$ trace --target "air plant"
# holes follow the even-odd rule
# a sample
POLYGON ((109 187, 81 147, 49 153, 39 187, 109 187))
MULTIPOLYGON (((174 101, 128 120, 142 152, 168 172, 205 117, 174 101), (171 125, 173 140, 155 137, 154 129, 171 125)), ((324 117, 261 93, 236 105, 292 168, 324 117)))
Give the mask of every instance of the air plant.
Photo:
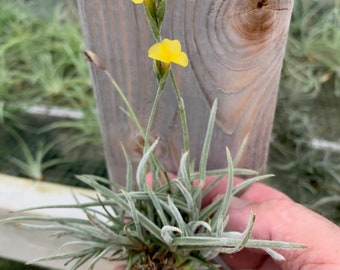
MULTIPOLYGON (((122 145, 127 165, 126 176, 126 187, 105 179, 91 175, 78 175, 78 179, 95 189, 99 195, 89 202, 81 204, 76 196, 73 205, 64 205, 42 206, 37 209, 62 208, 74 208, 84 211, 86 218, 46 217, 19 215, 6 219, 1 222, 19 222, 23 227, 52 231, 56 237, 69 236, 73 238, 62 247, 62 253, 31 261, 34 263, 48 260, 65 259, 73 263, 70 269, 77 269, 85 263, 89 263, 89 269, 93 269, 98 261, 102 259, 117 261, 125 261, 128 269, 170 269, 179 270, 202 269, 218 269, 219 265, 214 261, 220 253, 232 254, 246 247, 261 249, 277 260, 285 259, 276 249, 290 249, 303 248, 303 245, 278 241, 271 241, 252 238, 252 231, 255 221, 255 214, 251 214, 247 225, 242 232, 225 230, 229 219, 227 213, 232 197, 254 182, 264 180, 272 175, 259 176, 255 171, 234 167, 241 158, 245 142, 234 159, 226 147, 227 164, 225 168, 217 170, 207 170, 207 163, 217 108, 217 100, 212 106, 199 162, 199 170, 195 171, 190 158, 189 139, 184 103, 171 68, 172 63, 185 67, 188 62, 187 55, 182 51, 179 40, 162 39, 160 34, 162 23, 166 9, 167 0, 145 0, 144 6, 151 30, 156 42, 149 50, 149 57, 154 59, 154 72, 159 85, 146 129, 143 128, 124 93, 106 68, 105 64, 92 51, 84 51, 87 59, 105 73, 125 105, 124 111, 137 127, 144 140, 143 155, 134 174, 130 159, 122 145), (148 140, 159 99, 169 77, 173 85, 181 118, 183 141, 183 150, 177 175, 171 178, 158 158, 154 155, 159 139, 152 141, 148 140), (219 182, 226 175, 228 184, 224 195, 208 205, 203 205, 203 199, 219 182), (247 175, 248 179, 234 186, 234 175, 247 175), (206 189, 204 184, 207 176, 215 176, 214 180, 206 189), (39 225, 30 222, 39 220, 39 225), (148 180, 148 175, 152 175, 152 181, 148 180)), ((34 210, 38 208, 31 208, 24 211, 34 210)), ((133 1, 138 4, 144 1, 133 1)))

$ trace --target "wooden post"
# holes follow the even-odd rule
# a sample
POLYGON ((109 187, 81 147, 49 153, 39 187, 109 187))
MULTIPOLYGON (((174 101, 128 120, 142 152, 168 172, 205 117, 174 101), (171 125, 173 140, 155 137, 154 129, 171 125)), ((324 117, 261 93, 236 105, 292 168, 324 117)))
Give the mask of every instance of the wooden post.
MULTIPOLYGON (((214 98, 218 99, 217 119, 213 136, 213 143, 208 164, 210 169, 226 167, 225 146, 235 155, 245 137, 249 134, 249 139, 240 166, 257 170, 263 170, 266 162, 279 82, 293 3, 293 0, 169 0, 162 35, 165 38, 179 39, 189 57, 190 65, 186 68, 172 66, 186 105, 191 143, 191 156, 199 160, 201 149, 210 108, 214 98)), ((129 98, 143 125, 145 126, 156 90, 156 84, 152 71, 152 61, 147 58, 147 50, 155 42, 149 32, 142 5, 134 5, 130 0, 78 0, 81 20, 85 42, 85 48, 95 52, 105 63, 108 69, 129 98)), ((110 178, 123 184, 125 180, 125 163, 120 144, 123 143, 134 163, 138 162, 141 153, 138 146, 141 141, 141 137, 132 123, 120 108, 123 104, 110 83, 101 71, 91 66, 91 74, 99 111, 102 133, 110 178)), ((160 137, 159 155, 169 171, 176 172, 182 148, 180 123, 174 94, 169 83, 160 102, 152 134, 153 138, 160 137)))

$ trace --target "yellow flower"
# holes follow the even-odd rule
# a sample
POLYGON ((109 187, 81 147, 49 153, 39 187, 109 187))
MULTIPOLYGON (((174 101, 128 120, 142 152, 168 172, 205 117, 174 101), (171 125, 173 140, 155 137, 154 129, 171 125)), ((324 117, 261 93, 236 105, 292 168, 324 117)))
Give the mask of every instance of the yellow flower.
POLYGON ((148 6, 152 5, 151 4, 151 0, 132 0, 132 2, 136 4, 140 4, 144 3, 148 6))
POLYGON ((146 7, 149 11, 150 12, 151 12, 153 8, 152 1, 150 0, 132 0, 133 3, 138 4, 143 4, 143 2, 146 6, 146 7))
POLYGON ((181 45, 179 41, 177 40, 173 40, 165 39, 151 46, 148 52, 148 56, 153 59, 156 60, 163 62, 167 64, 174 63, 179 65, 185 67, 188 65, 188 60, 187 55, 183 52, 181 50, 181 45))

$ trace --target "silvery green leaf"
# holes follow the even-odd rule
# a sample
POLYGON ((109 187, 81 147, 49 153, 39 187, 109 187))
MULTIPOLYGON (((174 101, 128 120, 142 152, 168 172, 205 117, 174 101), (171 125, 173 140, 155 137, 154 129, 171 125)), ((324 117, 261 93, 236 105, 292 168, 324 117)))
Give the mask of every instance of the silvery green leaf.
POLYGON ((271 177, 275 175, 271 174, 265 174, 267 175, 262 175, 255 177, 250 178, 243 181, 236 185, 233 189, 232 194, 235 195, 237 194, 248 187, 252 184, 256 182, 262 181, 271 177))
POLYGON ((161 234, 165 242, 169 245, 172 243, 173 239, 171 235, 172 232, 182 233, 182 232, 178 227, 166 225, 167 226, 163 226, 161 230, 161 234))
POLYGON ((182 154, 180 162, 179 170, 178 170, 180 174, 179 177, 183 182, 185 184, 186 188, 188 188, 192 186, 189 176, 188 167, 187 165, 189 152, 186 152, 182 154))
POLYGON ((224 223, 225 225, 224 218, 222 217, 218 219, 216 225, 214 229, 215 235, 216 237, 220 237, 223 233, 225 229, 224 223))
MULTIPOLYGON (((77 260, 76 257, 72 258, 69 262, 73 261, 74 259, 75 261, 76 259, 76 262, 70 269, 71 270, 76 270, 81 266, 91 259, 95 253, 90 253, 82 257, 79 257, 77 260)), ((66 264, 68 264, 67 262, 66 264)))
MULTIPOLYGON (((86 178, 81 177, 80 175, 80 179, 86 183, 87 183, 98 191, 103 195, 107 195, 109 197, 124 211, 128 212, 130 211, 130 207, 128 203, 124 200, 117 194, 99 184, 95 181, 92 179, 86 178)), ((136 212, 141 223, 144 228, 157 238, 162 241, 160 230, 161 229, 143 214, 137 210, 136 211, 136 212)), ((132 192, 129 192, 130 197, 131 196, 132 192)))
POLYGON ((209 233, 213 232, 212 231, 211 227, 207 222, 200 220, 196 221, 193 221, 189 222, 188 226, 189 226, 192 232, 196 232, 196 230, 200 227, 204 228, 209 233))
MULTIPOLYGON (((190 141, 188 127, 186 113, 184 101, 182 97, 179 97, 178 103, 180 114, 181 121, 182 125, 182 129, 183 145, 184 152, 189 152, 190 146, 190 141)), ((172 71, 171 69, 170 73, 174 86, 177 87, 175 81, 174 76, 172 71)))
POLYGON ((234 177, 233 164, 231 156, 231 154, 228 148, 226 148, 226 152, 228 164, 228 181, 227 188, 220 205, 219 208, 216 213, 215 213, 211 223, 212 225, 213 230, 216 229, 218 222, 219 219, 224 219, 227 213, 227 211, 229 207, 232 196, 233 183, 234 177))
POLYGON ((137 232, 138 238, 140 240, 143 242, 145 242, 143 231, 141 226, 139 216, 137 211, 136 206, 134 202, 128 193, 123 190, 122 193, 125 197, 129 205, 130 210, 128 211, 131 216, 133 220, 133 222, 137 232))
POLYGON ((86 241, 84 240, 79 240, 77 241, 70 241, 65 243, 61 246, 58 248, 61 250, 66 249, 70 247, 83 247, 85 246, 89 248, 101 248, 99 249, 106 248, 104 247, 108 244, 104 242, 86 241))
MULTIPOLYGON (((244 175, 246 176, 257 175, 260 174, 256 171, 248 169, 238 168, 234 168, 234 174, 237 175, 244 175)), ((206 176, 223 176, 228 174, 228 168, 225 168, 223 169, 207 170, 206 172, 206 176)), ((199 177, 199 172, 194 172, 191 174, 191 178, 194 179, 198 179, 199 177)))
POLYGON ((196 220, 194 219, 198 218, 198 213, 197 213, 199 209, 197 211, 195 208, 194 202, 191 194, 183 184, 178 179, 174 179, 173 181, 180 191, 184 197, 190 212, 195 218, 192 219, 196 220))
POLYGON ((205 180, 206 176, 206 167, 210 148, 213 129, 215 122, 216 115, 217 109, 217 100, 215 99, 212 105, 208 122, 208 125, 206 129, 206 132, 203 144, 200 162, 199 167, 199 172, 200 174, 199 179, 205 180))
POLYGON ((157 8, 157 12, 156 16, 158 21, 158 26, 161 27, 166 11, 167 4, 167 0, 161 0, 161 2, 160 0, 157 8))
POLYGON ((152 34, 156 41, 160 42, 160 27, 157 22, 157 18, 154 17, 157 15, 153 13, 155 12, 150 11, 145 5, 145 10, 147 17, 149 26, 152 34))
POLYGON ((123 236, 117 234, 110 228, 106 222, 103 222, 94 216, 88 214, 88 218, 92 224, 98 228, 106 237, 106 238, 114 241, 121 244, 126 245, 130 245, 132 244, 130 240, 123 236))
MULTIPOLYGON (((122 149, 124 154, 126 166, 126 189, 124 189, 128 192, 132 190, 133 186, 133 180, 132 165, 125 148, 123 144, 121 144, 122 149)), ((121 190, 121 189, 122 188, 118 189, 121 190)))
POLYGON ((231 253, 234 253, 239 251, 244 248, 248 240, 250 239, 251 235, 254 225, 255 219, 255 215, 252 213, 249 218, 247 226, 243 233, 241 235, 240 240, 241 240, 231 251, 231 253))
POLYGON ((91 259, 90 264, 88 268, 88 270, 92 270, 97 262, 101 259, 105 257, 105 255, 111 251, 112 251, 113 248, 110 246, 108 247, 100 252, 99 251, 96 255, 92 256, 95 258, 91 259))
POLYGON ((35 259, 28 262, 26 263, 28 264, 32 264, 54 260, 59 260, 72 258, 81 257, 85 256, 89 254, 93 254, 93 250, 91 247, 90 249, 86 249, 73 252, 68 252, 61 254, 54 255, 48 256, 41 258, 35 259))
POLYGON ((146 188, 146 183, 145 179, 146 171, 146 166, 149 159, 151 155, 155 149, 158 143, 159 139, 158 137, 147 150, 144 154, 139 163, 137 168, 136 175, 136 179, 139 190, 144 191, 146 188))
MULTIPOLYGON (((223 237, 203 236, 182 236, 184 237, 174 238, 173 242, 173 246, 178 246, 182 248, 192 248, 193 246, 199 249, 200 248, 205 249, 213 247, 218 249, 224 252, 226 251, 230 252, 235 246, 239 245, 242 239, 235 239, 233 236, 232 238, 221 236, 223 237), (223 248, 227 246, 229 248, 223 248), (204 246, 201 244, 204 243, 204 246)), ((259 248, 261 249, 266 248, 289 249, 298 249, 305 248, 305 245, 298 244, 279 241, 261 240, 253 239, 249 239, 244 247, 251 248, 259 248)))
POLYGON ((160 199, 155 193, 152 189, 149 189, 147 190, 151 200, 152 201, 157 213, 159 216, 162 222, 163 226, 164 226, 170 223, 169 222, 160 203, 160 199))
POLYGON ((243 155, 244 151, 248 141, 249 135, 248 133, 245 138, 244 138, 240 147, 233 161, 234 166, 238 166, 237 165, 241 159, 243 155))
POLYGON ((270 248, 264 248, 261 250, 263 250, 275 260, 280 261, 285 261, 285 257, 279 253, 274 250, 270 248))
POLYGON ((168 203, 169 209, 172 215, 176 221, 180 230, 182 231, 184 236, 190 235, 190 233, 188 229, 188 227, 185 221, 184 221, 182 216, 179 210, 173 202, 169 195, 168 197, 168 203))
POLYGON ((201 205, 202 193, 202 191, 205 179, 207 175, 206 173, 207 169, 206 169, 209 153, 210 148, 213 129, 215 122, 216 115, 217 109, 217 100, 215 100, 213 104, 211 109, 205 136, 203 145, 199 167, 199 184, 196 188, 193 195, 195 202, 199 205, 201 205))

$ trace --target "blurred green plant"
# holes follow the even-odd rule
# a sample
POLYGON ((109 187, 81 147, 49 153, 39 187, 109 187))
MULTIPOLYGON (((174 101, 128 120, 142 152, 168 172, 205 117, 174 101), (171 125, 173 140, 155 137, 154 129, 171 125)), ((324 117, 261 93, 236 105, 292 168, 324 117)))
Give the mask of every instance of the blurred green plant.
POLYGON ((340 40, 340 1, 336 0, 332 1, 296 0, 293 12, 289 38, 288 42, 282 81, 290 95, 294 96, 304 94, 302 98, 311 97, 316 97, 323 88, 323 85, 327 82, 333 83, 334 94, 339 97, 340 95, 340 52, 339 48, 340 40))
POLYGON ((79 24, 72 21, 63 5, 63 1, 56 4, 52 14, 36 16, 36 10, 40 8, 31 2, 13 1, 1 1, 0 20, 1 25, 0 32, 0 65, 2 71, 0 78, 0 97, 7 102, 19 102, 26 105, 44 103, 69 107, 92 107, 94 103, 91 91, 87 67, 81 59, 80 53, 82 42, 79 24))
POLYGON ((340 153, 326 150, 314 149, 311 142, 314 137, 325 136, 335 140, 337 118, 340 112, 337 105, 340 100, 340 72, 340 0, 319 1, 311 0, 295 0, 289 36, 284 63, 273 131, 273 138, 269 158, 269 171, 277 175, 276 180, 269 183, 282 190, 297 201, 318 211, 336 222, 340 223, 339 200, 334 199, 339 195, 340 188, 340 153), (324 117, 325 112, 332 106, 336 106, 328 116, 324 117), (328 105, 319 106, 321 102, 328 105), (321 125, 320 121, 327 124, 321 125))
POLYGON ((30 147, 26 143, 22 137, 16 132, 13 130, 9 131, 15 139, 19 146, 22 152, 22 156, 19 158, 13 156, 9 157, 10 162, 16 165, 16 166, 21 172, 25 176, 40 181, 42 181, 44 178, 43 174, 44 170, 62 163, 69 162, 71 160, 64 158, 54 158, 46 160, 46 156, 51 149, 56 145, 56 142, 52 142, 46 143, 42 141, 38 141, 37 147, 35 153, 31 151, 30 147))
POLYGON ((81 53, 82 39, 79 22, 77 20, 77 13, 76 6, 69 1, 53 1, 49 0, 39 1, 0 0, 1 7, 0 12, 0 70, 0 126, 29 131, 38 127, 26 122, 25 111, 36 105, 54 106, 70 108, 80 111, 84 117, 76 120, 64 118, 60 119, 54 118, 52 123, 48 120, 39 127, 40 132, 50 133, 59 129, 61 133, 66 130, 71 130, 68 145, 70 151, 87 143, 99 146, 101 142, 99 126, 87 66, 81 53))

